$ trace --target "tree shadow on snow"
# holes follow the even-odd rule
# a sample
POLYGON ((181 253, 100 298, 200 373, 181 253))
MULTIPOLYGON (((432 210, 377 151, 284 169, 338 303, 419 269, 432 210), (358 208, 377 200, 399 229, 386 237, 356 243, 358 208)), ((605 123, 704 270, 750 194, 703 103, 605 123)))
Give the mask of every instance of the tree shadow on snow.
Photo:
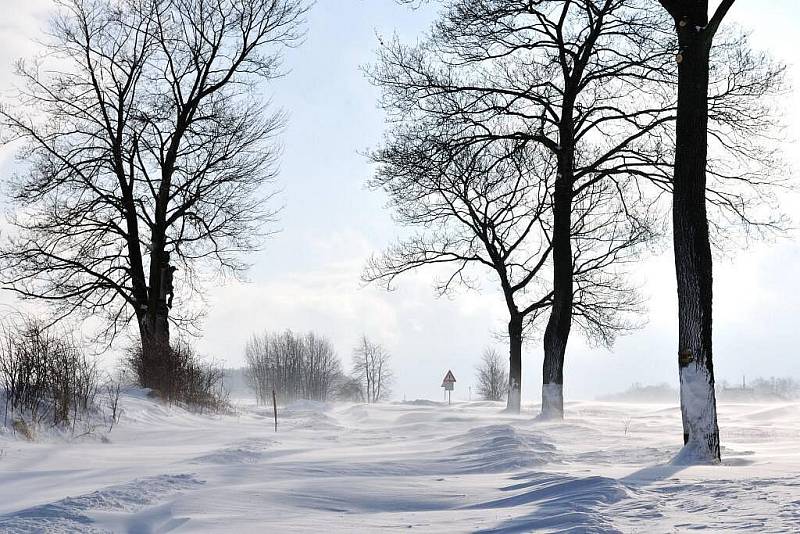
POLYGON ((505 534, 543 530, 564 533, 612 533, 619 532, 614 526, 608 513, 609 506, 634 496, 636 491, 649 485, 670 479, 688 466, 670 462, 644 467, 620 479, 599 476, 577 477, 569 475, 548 473, 525 473, 512 477, 517 483, 499 489, 515 495, 469 506, 470 509, 507 509, 511 512, 518 507, 534 507, 533 511, 507 520, 495 527, 478 531, 485 534, 505 534))
POLYGON ((664 464, 660 464, 644 467, 618 480, 627 485, 639 487, 646 486, 656 482, 664 481, 672 477, 684 469, 690 466, 676 463, 668 463, 664 464))

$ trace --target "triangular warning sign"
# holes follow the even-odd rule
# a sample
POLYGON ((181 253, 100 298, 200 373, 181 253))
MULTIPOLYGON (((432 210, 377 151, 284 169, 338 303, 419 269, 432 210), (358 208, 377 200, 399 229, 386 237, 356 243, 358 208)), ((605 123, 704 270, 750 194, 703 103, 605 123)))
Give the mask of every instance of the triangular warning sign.
POLYGON ((443 380, 443 383, 455 383, 456 379, 453 374, 451 370, 448 370, 448 371, 443 380))

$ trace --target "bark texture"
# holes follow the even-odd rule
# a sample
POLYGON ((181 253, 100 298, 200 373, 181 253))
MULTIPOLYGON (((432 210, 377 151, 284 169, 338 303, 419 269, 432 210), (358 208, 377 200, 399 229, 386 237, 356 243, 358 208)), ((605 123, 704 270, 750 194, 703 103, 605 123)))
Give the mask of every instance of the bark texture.
POLYGON ((709 21, 707 0, 693 2, 662 0, 662 4, 675 19, 679 48, 676 58, 678 65, 678 98, 673 203, 673 238, 679 311, 679 344, 678 351, 681 405, 685 450, 693 461, 719 462, 720 458, 720 444, 716 410, 712 353, 712 261, 706 205, 706 175, 708 143, 708 105, 710 52, 715 31, 733 1, 723 1, 713 19, 709 21))
POLYGON ((558 170, 553 199, 553 230, 552 234, 553 262, 553 299, 550 316, 545 330, 544 341, 543 379, 541 417, 563 419, 563 395, 551 395, 553 389, 562 389, 565 353, 572 323, 574 292, 574 272, 572 244, 572 209, 574 174, 574 127, 572 121, 572 107, 570 103, 564 107, 560 132, 561 145, 558 160, 558 170))

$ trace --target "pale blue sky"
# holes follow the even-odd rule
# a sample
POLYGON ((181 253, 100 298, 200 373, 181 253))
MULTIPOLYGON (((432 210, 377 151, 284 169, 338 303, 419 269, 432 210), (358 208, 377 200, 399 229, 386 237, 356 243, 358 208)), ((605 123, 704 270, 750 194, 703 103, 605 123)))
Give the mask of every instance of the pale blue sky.
MULTIPOLYGON (((441 378, 450 367, 458 379, 454 395, 465 398, 481 351, 488 344, 503 350, 503 343, 492 335, 504 329, 504 307, 490 283, 480 293, 462 292, 444 300, 433 297, 431 272, 424 272, 402 279, 393 293, 360 285, 359 274, 369 253, 379 251, 398 234, 380 194, 366 191, 363 184, 372 170, 361 153, 379 142, 383 129, 382 117, 376 106, 377 91, 366 82, 358 67, 372 61, 377 33, 398 32, 403 40, 411 41, 430 24, 431 11, 411 11, 388 0, 319 0, 310 13, 307 42, 287 54, 285 64, 292 72, 265 90, 289 115, 289 123, 283 135, 279 203, 285 206, 278 225, 283 231, 266 243, 264 251, 251 257, 250 283, 211 288, 204 338, 198 341, 201 351, 236 365, 241 363, 244 343, 252 331, 311 328, 331 338, 346 364, 358 336, 364 333, 385 344, 393 354, 396 377, 395 396, 439 398, 441 378)), ((716 262, 715 363, 719 379, 740 380, 742 375, 790 375, 800 379, 800 248, 797 232, 792 239, 755 247, 716 262)), ((650 320, 648 326, 619 341, 612 352, 588 348, 574 335, 567 356, 565 386, 568 398, 584 398, 627 387, 631 383, 676 382, 675 290, 669 254, 643 262, 635 274, 649 298, 650 320)), ((738 0, 731 18, 752 29, 754 42, 785 62, 793 62, 800 45, 797 0, 738 0)), ((14 5, 12 15, 0 29, 0 84, 8 88, 10 64, 15 57, 30 54, 29 40, 43 24, 49 0, 14 1, 0 0, 0 4, 14 5)), ((527 346, 523 366, 523 399, 532 401, 539 398, 541 351, 538 341, 527 346)), ((800 126, 796 95, 786 107, 792 135, 799 138, 800 126)), ((800 204, 792 199, 786 208, 796 211, 800 204)))

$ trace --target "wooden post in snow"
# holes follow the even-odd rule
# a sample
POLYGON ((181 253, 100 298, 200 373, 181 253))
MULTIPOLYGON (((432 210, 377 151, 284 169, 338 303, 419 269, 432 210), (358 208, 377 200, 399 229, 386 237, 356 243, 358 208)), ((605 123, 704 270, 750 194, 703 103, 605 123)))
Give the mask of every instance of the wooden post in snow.
POLYGON ((275 432, 277 432, 278 424, 277 415, 276 394, 274 389, 273 387, 272 394, 273 403, 274 421, 274 426, 275 432))

